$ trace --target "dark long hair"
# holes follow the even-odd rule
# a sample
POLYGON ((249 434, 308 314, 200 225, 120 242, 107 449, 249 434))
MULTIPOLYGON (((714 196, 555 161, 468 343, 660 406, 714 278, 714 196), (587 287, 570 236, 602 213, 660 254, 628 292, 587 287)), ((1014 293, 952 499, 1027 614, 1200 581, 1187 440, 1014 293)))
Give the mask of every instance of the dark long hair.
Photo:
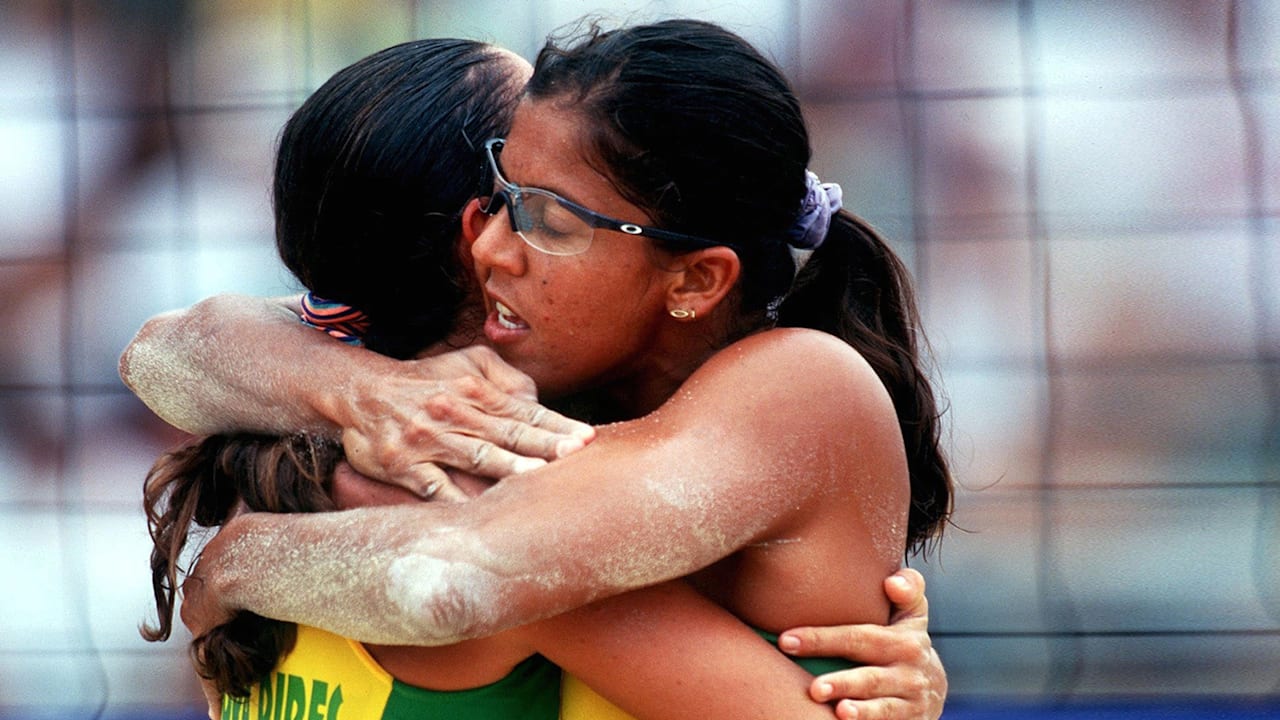
POLYGON ((521 86, 512 72, 511 59, 492 46, 468 40, 432 39, 400 44, 374 54, 338 72, 305 101, 285 125, 279 143, 273 191, 277 249, 285 265, 312 293, 362 310, 371 322, 365 338, 393 357, 407 358, 450 331, 471 285, 469 271, 458 261, 456 245, 463 207, 482 190, 485 173, 480 150, 484 141, 508 129, 521 86))
MULTIPOLYGON (((278 148, 274 189, 277 249, 286 266, 315 294, 362 309, 371 322, 363 343, 371 350, 402 359, 447 337, 470 287, 456 249, 462 208, 482 189, 486 173, 478 148, 485 139, 506 133, 520 90, 511 62, 492 46, 468 40, 433 39, 405 43, 380 51, 338 72, 303 103, 286 124, 278 148)), ((172 633, 176 593, 186 572, 183 557, 193 526, 212 528, 223 524, 239 504, 258 512, 309 512, 333 509, 327 493, 334 468, 343 455, 337 442, 302 434, 284 438, 255 435, 230 435, 201 438, 161 457, 147 476, 143 500, 153 544, 150 566, 158 623, 141 627, 143 638, 159 642, 172 633)), ((269 673, 294 642, 296 626, 244 612, 192 642, 198 672, 232 697, 247 697, 253 683, 269 673)))
POLYGON ((786 239, 800 213, 811 151, 800 104, 781 71, 742 38, 714 24, 692 20, 673 20, 609 31, 593 26, 562 44, 553 39, 540 53, 525 94, 531 99, 571 103, 584 116, 590 154, 626 200, 648 211, 660 227, 724 242, 738 252, 743 270, 735 294, 742 316, 741 334, 772 325, 814 328, 841 337, 868 360, 892 396, 906 446, 912 487, 907 550, 920 551, 942 531, 952 507, 952 482, 940 444, 940 418, 932 386, 922 364, 918 338, 919 320, 907 271, 883 239, 866 223, 845 210, 834 216, 827 237, 797 278, 786 239))

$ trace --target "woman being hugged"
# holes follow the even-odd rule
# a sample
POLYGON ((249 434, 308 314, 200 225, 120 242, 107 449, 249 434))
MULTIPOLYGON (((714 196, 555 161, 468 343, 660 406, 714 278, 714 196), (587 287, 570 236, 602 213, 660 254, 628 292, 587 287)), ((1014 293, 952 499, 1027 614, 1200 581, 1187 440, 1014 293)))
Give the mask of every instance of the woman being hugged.
POLYGON ((672 21, 593 35, 571 48, 544 50, 507 138, 486 144, 494 178, 493 195, 470 206, 462 221, 488 310, 484 334, 501 357, 533 378, 543 397, 592 409, 596 420, 617 420, 584 449, 496 486, 473 501, 298 516, 246 515, 231 521, 206 550, 200 572, 206 592, 192 594, 184 611, 205 627, 242 608, 375 642, 438 645, 485 636, 684 575, 705 595, 764 632, 801 625, 885 622, 890 611, 880 581, 939 533, 951 508, 950 480, 938 444, 938 416, 915 344, 916 319, 906 275, 882 239, 839 206, 839 190, 808 175, 809 144, 798 104, 779 72, 741 39, 709 23, 672 21))

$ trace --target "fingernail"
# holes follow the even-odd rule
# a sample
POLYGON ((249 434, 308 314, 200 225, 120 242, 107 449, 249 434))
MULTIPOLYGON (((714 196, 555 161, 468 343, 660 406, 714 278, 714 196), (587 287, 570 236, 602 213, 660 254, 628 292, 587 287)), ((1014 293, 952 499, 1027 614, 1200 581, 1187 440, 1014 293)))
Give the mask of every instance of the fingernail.
POLYGON ((833 692, 833 688, 831 684, 825 682, 821 682, 816 686, 816 690, 819 700, 825 700, 831 696, 833 692))
POLYGON ((512 464, 513 473, 518 474, 535 470, 544 466, 548 463, 544 459, 521 457, 512 464))
POLYGON ((794 652, 799 650, 801 645, 800 641, 797 637, 790 635, 784 635, 779 638, 778 643, 779 649, 785 652, 794 652))

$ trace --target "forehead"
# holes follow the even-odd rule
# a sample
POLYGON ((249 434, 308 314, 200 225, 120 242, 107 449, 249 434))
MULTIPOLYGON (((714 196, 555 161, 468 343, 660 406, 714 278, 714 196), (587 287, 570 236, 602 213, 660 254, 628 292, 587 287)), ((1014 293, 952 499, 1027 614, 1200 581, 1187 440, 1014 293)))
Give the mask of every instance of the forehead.
POLYGON ((519 104, 509 133, 501 153, 500 165, 510 182, 550 190, 593 209, 616 204, 615 200, 620 199, 608 177, 591 161, 586 121, 581 114, 553 100, 525 100, 519 104))

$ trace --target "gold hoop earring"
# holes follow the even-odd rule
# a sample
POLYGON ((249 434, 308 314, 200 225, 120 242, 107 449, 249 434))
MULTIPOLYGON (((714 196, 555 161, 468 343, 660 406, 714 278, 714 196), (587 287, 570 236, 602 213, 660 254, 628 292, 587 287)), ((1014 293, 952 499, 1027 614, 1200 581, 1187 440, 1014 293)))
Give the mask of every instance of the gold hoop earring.
POLYGON ((687 319, 691 320, 696 318, 696 311, 693 309, 676 308, 669 311, 671 317, 682 320, 687 319))

